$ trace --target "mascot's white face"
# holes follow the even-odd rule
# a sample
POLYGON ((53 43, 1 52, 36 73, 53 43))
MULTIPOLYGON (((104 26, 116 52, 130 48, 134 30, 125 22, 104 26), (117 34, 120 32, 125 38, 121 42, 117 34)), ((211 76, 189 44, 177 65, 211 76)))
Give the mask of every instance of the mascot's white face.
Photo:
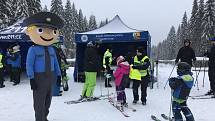
POLYGON ((59 30, 57 29, 44 27, 30 26, 28 27, 27 28, 25 32, 35 44, 44 46, 48 46, 52 44, 57 42, 57 38, 59 35, 59 30))

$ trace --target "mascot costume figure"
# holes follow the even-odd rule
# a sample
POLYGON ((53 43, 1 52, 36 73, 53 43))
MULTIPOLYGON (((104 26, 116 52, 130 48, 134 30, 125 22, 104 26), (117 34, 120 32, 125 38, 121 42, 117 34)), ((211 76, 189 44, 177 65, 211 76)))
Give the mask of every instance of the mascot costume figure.
POLYGON ((35 114, 35 120, 38 121, 48 121, 47 117, 49 112, 49 108, 51 104, 52 94, 52 87, 53 83, 57 83, 57 84, 61 82, 61 74, 59 66, 57 59, 56 54, 52 46, 52 44, 56 42, 59 35, 59 29, 63 27, 63 21, 60 17, 55 14, 48 12, 42 12, 35 14, 27 18, 23 21, 23 26, 26 26, 27 28, 25 32, 30 38, 34 44, 29 48, 27 56, 26 64, 26 68, 27 74, 30 79, 30 84, 31 88, 33 91, 33 97, 34 105, 33 103, 35 114))

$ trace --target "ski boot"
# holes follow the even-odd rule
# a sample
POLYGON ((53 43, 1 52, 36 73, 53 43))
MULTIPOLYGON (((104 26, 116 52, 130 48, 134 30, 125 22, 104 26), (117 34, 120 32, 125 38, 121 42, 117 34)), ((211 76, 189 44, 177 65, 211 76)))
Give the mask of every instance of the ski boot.
POLYGON ((213 95, 214 94, 213 90, 209 90, 205 95, 213 95))

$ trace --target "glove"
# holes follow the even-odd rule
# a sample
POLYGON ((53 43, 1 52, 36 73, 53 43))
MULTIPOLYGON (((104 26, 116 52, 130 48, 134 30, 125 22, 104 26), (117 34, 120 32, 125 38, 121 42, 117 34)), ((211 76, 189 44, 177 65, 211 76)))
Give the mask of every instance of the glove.
POLYGON ((176 82, 174 81, 178 78, 174 77, 170 77, 172 78, 169 78, 169 82, 176 82))
POLYGON ((171 89, 175 89, 176 88, 176 84, 175 83, 177 78, 173 77, 169 79, 169 87, 170 85, 171 89))
POLYGON ((37 90, 37 85, 34 79, 30 79, 30 82, 31 90, 37 90))
POLYGON ((61 86, 61 76, 57 76, 57 81, 56 85, 59 86, 61 86))

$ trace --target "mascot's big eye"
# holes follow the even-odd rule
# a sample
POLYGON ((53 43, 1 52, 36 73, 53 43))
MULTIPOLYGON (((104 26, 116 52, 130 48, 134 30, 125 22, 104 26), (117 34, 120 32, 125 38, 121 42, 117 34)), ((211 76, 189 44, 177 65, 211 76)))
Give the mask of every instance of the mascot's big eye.
POLYGON ((56 35, 57 34, 57 30, 53 30, 53 35, 56 35))
POLYGON ((43 29, 41 28, 37 28, 37 32, 38 34, 42 34, 43 33, 43 29))

